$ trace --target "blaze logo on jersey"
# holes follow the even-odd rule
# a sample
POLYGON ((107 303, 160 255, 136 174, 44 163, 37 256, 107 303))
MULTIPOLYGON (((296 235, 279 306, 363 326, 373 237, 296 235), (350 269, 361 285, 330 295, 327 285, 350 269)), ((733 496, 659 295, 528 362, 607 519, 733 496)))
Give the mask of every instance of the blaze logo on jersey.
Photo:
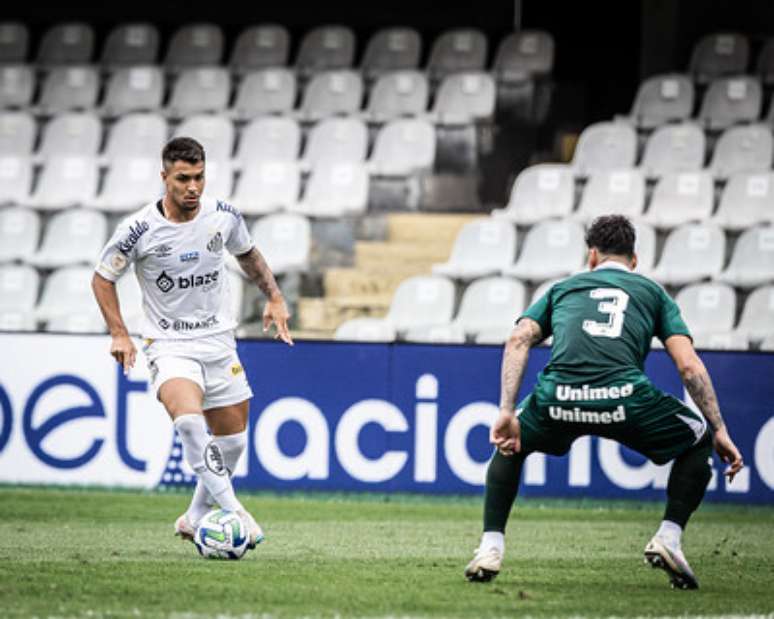
POLYGON ((166 274, 163 270, 162 272, 156 280, 156 284, 161 291, 165 293, 171 291, 174 287, 174 283, 173 279, 166 274))
POLYGON ((215 253, 221 253, 223 246, 223 239, 221 233, 218 231, 207 244, 207 248, 210 252, 215 253))
POLYGON ((121 253, 125 255, 129 254, 139 240, 142 235, 149 230, 149 224, 144 220, 142 221, 135 221, 129 228, 129 234, 117 243, 117 247, 121 253))
POLYGON ((177 281, 178 287, 182 289, 193 288, 207 285, 217 283, 219 274, 219 271, 215 271, 201 275, 192 275, 184 277, 183 276, 179 277, 177 281))

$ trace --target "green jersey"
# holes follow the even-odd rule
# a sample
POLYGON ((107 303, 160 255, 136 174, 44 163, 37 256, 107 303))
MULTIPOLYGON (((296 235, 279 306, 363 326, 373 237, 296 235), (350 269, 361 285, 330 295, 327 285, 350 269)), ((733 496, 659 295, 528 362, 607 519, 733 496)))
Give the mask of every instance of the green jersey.
POLYGON ((690 336, 677 305, 660 285, 615 263, 605 263, 594 270, 573 276, 554 285, 545 295, 526 310, 522 316, 537 321, 545 337, 553 336, 552 354, 549 362, 541 374, 541 382, 546 379, 573 384, 594 384, 614 380, 636 380, 644 378, 643 367, 654 335, 663 341, 675 334, 690 336))

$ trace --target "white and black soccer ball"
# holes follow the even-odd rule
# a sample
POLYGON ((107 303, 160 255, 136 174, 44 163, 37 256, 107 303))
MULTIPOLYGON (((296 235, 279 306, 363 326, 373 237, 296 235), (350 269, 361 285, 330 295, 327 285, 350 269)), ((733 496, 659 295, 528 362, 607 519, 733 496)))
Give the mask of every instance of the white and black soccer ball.
POLYGON ((194 535, 194 542, 200 554, 205 558, 238 560, 244 556, 248 548, 248 532, 245 524, 238 514, 232 511, 221 509, 217 509, 207 513, 201 520, 194 535))

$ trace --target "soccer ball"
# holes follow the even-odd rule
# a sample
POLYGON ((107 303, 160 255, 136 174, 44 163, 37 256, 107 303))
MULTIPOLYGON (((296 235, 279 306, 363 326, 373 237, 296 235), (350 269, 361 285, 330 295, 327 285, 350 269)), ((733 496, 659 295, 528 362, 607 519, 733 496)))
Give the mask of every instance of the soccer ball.
POLYGON ((194 542, 199 552, 203 557, 213 559, 226 559, 237 560, 242 558, 248 549, 248 532, 243 520, 235 512, 222 509, 216 509, 206 514, 201 520, 195 532, 194 542))

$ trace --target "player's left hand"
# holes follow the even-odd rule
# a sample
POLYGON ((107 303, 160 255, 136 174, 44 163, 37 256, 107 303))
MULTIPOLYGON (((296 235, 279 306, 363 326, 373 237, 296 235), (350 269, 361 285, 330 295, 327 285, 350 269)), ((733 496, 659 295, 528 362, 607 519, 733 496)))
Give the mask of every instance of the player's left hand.
POLYGON ((275 337, 292 346, 294 344, 288 328, 288 322, 290 315, 283 297, 280 296, 273 299, 269 299, 265 306, 263 314, 263 331, 267 333, 272 323, 276 326, 277 332, 275 337))
POLYGON ((495 445, 498 450, 502 455, 511 456, 515 453, 519 452, 521 448, 520 439, 520 425, 515 415, 510 411, 503 410, 498 418, 493 425, 490 431, 490 442, 495 445))

